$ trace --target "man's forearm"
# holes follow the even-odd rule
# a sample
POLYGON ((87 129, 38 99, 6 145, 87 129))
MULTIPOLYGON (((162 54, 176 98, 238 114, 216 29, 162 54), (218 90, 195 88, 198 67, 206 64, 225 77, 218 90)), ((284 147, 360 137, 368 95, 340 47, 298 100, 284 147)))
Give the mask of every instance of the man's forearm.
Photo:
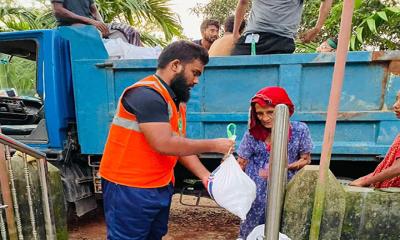
POLYGON ((239 32, 240 26, 243 21, 246 11, 247 8, 249 4, 249 0, 239 0, 237 5, 235 13, 234 26, 233 33, 237 35, 239 32))
POLYGON ((148 123, 142 123, 138 125, 140 129, 151 148, 160 153, 165 155, 182 156, 186 156, 193 155, 205 152, 216 152, 225 154, 230 150, 228 149, 233 147, 233 141, 226 139, 217 139, 197 140, 189 139, 175 135, 172 133, 170 123, 162 122, 150 122, 148 123))
POLYGON ((104 22, 102 17, 99 12, 95 4, 92 4, 90 7, 90 11, 92 15, 97 21, 104 22))
POLYGON ((315 26, 316 28, 321 29, 323 26, 329 14, 332 4, 333 0, 326 0, 322 1, 320 6, 319 15, 317 22, 315 26))
POLYGON ((172 136, 167 142, 157 145, 160 146, 157 150, 163 154, 169 155, 182 156, 196 155, 197 154, 207 152, 216 152, 216 144, 214 139, 200 140, 189 139, 177 136, 172 136))

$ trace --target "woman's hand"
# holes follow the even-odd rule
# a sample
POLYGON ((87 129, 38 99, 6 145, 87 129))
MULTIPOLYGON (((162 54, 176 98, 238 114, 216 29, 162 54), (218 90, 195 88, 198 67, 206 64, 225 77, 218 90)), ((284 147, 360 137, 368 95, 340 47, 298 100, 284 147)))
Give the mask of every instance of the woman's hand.
POLYGON ((302 153, 299 160, 288 165, 288 170, 296 170, 296 171, 301 169, 305 166, 311 163, 311 157, 310 153, 304 153, 303 155, 302 153))
POLYGON ((265 169, 260 169, 259 172, 259 176, 265 180, 267 180, 269 176, 269 169, 267 168, 265 169))
POLYGON ((249 161, 240 157, 239 156, 237 160, 242 170, 245 170, 245 168, 248 162, 249 161))
POLYGON ((354 186, 360 187, 364 187, 368 185, 365 182, 367 176, 362 176, 364 177, 361 177, 351 182, 349 185, 354 186))
POLYGON ((301 159, 288 165, 288 170, 297 170, 301 169, 301 160, 303 159, 301 159))

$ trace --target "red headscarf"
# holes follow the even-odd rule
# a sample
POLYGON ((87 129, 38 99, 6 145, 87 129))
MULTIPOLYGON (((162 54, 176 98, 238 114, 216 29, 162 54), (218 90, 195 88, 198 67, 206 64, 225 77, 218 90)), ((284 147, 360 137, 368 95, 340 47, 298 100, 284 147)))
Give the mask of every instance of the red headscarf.
POLYGON ((294 112, 294 106, 287 93, 284 88, 278 87, 265 87, 257 92, 251 100, 250 120, 249 127, 249 131, 252 136, 256 139, 261 141, 265 141, 265 139, 270 135, 270 130, 261 125, 261 124, 257 117, 255 109, 255 103, 257 103, 263 107, 269 105, 274 107, 279 104, 283 104, 288 105, 290 117, 294 112))

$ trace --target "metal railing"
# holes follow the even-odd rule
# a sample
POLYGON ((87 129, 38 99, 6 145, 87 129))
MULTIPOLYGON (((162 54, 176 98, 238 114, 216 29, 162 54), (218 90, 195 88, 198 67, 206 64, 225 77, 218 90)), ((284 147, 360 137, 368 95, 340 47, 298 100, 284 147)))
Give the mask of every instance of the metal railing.
POLYGON ((46 239, 56 239, 55 230, 55 224, 52 205, 50 198, 50 182, 48 177, 48 173, 46 155, 28 146, 5 135, 0 133, 0 183, 1 187, 0 210, 0 231, 2 239, 24 239, 22 219, 21 218, 21 211, 19 201, 24 195, 27 199, 29 212, 29 219, 31 231, 29 239, 39 239, 38 232, 38 215, 34 212, 38 212, 33 202, 34 189, 31 182, 32 174, 37 174, 40 183, 42 214, 44 219, 45 235, 46 239), (15 177, 16 169, 13 169, 12 158, 12 153, 14 150, 20 152, 20 156, 23 161, 23 172, 26 192, 24 192, 20 189, 17 190, 15 177), (29 165, 31 161, 36 162, 37 170, 34 172, 30 170, 29 165), (3 214, 5 211, 5 219, 3 214), (27 159, 31 156, 30 160, 27 159))

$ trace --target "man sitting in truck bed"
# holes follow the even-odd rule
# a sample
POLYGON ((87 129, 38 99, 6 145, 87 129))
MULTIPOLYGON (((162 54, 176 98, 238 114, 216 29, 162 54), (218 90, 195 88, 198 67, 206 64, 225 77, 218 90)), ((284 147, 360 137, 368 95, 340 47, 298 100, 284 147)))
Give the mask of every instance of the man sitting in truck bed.
POLYGON ((102 34, 103 38, 109 37, 114 38, 120 37, 125 41, 137 46, 142 46, 139 32, 130 26, 122 23, 117 23, 105 24, 93 0, 51 0, 53 7, 53 11, 56 18, 59 26, 68 26, 78 24, 94 25, 102 34))

